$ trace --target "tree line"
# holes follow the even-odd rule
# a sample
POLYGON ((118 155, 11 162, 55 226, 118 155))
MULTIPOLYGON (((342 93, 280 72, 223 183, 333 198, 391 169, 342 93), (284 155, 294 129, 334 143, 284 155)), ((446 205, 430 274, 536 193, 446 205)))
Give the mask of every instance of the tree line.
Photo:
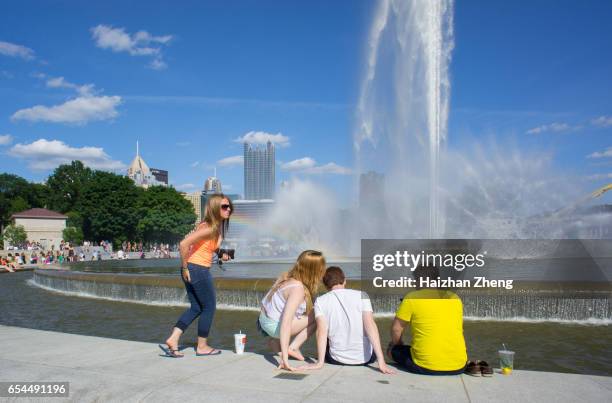
POLYGON ((192 229, 197 217, 191 203, 172 187, 155 186, 144 189, 136 186, 132 180, 124 176, 88 168, 80 161, 72 161, 71 163, 58 166, 44 184, 32 183, 16 175, 4 173, 0 174, 0 223, 1 229, 7 228, 12 214, 32 208, 45 208, 68 215, 67 227, 64 233, 64 240, 79 244, 86 240, 95 242, 111 240, 116 248, 124 241, 141 241, 145 243, 153 243, 157 242, 174 244, 184 237, 192 229))

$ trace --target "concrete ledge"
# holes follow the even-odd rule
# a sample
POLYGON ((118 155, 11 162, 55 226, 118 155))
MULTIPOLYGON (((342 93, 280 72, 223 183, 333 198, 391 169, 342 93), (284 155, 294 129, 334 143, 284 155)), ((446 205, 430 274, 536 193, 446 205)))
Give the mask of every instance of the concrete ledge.
MULTIPOLYGON (((39 268, 39 266, 32 264, 28 264, 24 265, 21 265, 20 268, 14 269, 14 272, 33 271, 39 268)), ((0 268, 0 274, 5 273, 12 273, 12 272, 11 272, 5 268, 0 268)))
POLYGON ((5 346, 0 352, 0 382, 48 381, 70 381, 70 395, 68 399, 31 399, 37 401, 163 401, 303 401, 316 402, 353 401, 376 402, 380 401, 465 402, 495 401, 582 402, 610 401, 612 397, 612 377, 606 377, 526 371, 515 371, 509 376, 495 374, 493 378, 475 378, 467 376, 431 377, 400 372, 395 375, 382 375, 376 369, 364 367, 342 367, 327 365, 320 371, 306 372, 301 380, 276 378, 286 372, 277 370, 274 356, 249 353, 237 355, 230 351, 211 357, 196 357, 191 349, 184 350, 186 356, 180 359, 164 358, 155 344, 68 334, 4 326, 0 326, 0 342, 5 346))

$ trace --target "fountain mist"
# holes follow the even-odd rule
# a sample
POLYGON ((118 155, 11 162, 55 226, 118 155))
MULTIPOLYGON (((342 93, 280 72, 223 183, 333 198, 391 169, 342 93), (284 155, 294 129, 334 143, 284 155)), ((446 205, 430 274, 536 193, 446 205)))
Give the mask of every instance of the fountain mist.
MULTIPOLYGON (((400 0, 382 0, 378 6, 368 38, 367 63, 361 87, 357 111, 357 126, 354 138, 357 172, 374 171, 384 173, 387 209, 393 209, 394 220, 378 236, 401 236, 412 235, 438 237, 444 232, 444 221, 439 189, 439 164, 446 139, 450 92, 449 67, 453 45, 453 0, 412 1, 400 0)), ((372 227, 372 221, 381 218, 371 216, 377 212, 361 211, 365 227, 372 227)))

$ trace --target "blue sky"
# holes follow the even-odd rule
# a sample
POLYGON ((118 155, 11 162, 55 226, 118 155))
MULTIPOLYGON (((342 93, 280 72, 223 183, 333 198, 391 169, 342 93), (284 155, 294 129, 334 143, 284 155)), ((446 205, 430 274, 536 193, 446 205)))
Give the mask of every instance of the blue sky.
MULTIPOLYGON (((371 1, 242 1, 144 2, 8 1, 0 9, 0 171, 18 174, 32 181, 43 181, 56 165, 77 154, 93 167, 122 170, 134 157, 136 140, 140 141, 141 154, 149 166, 169 170, 171 183, 180 190, 193 191, 200 188, 214 166, 228 193, 243 193, 242 166, 233 162, 242 152, 240 137, 263 138, 272 134, 277 141, 277 182, 296 176, 312 179, 338 191, 342 203, 350 203, 353 158, 352 143, 354 112, 364 60, 365 42, 375 3, 371 1)), ((536 1, 530 2, 462 1, 455 4, 455 47, 451 68, 451 110, 449 122, 449 148, 460 150, 480 138, 500 144, 510 143, 525 151, 551 153, 561 173, 585 178, 590 189, 612 181, 612 24, 612 1, 536 1)))

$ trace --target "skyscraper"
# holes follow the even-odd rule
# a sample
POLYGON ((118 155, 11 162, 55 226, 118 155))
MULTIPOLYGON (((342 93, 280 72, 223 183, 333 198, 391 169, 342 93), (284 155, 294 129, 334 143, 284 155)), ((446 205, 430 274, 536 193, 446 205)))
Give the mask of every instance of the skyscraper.
POLYGON ((183 197, 189 201, 190 201, 194 209, 195 214, 197 215, 197 219, 196 224, 201 223, 203 216, 203 205, 206 203, 203 203, 203 196, 201 192, 195 192, 193 193, 183 193, 183 197))
POLYGON ((359 211, 360 232, 362 238, 379 238, 384 236, 389 233, 388 229, 392 222, 390 221, 385 200, 385 174, 373 171, 360 174, 359 189, 359 211))
POLYGON ((204 188, 203 192, 206 194, 211 194, 222 193, 222 186, 221 181, 215 176, 211 176, 213 177, 208 177, 204 184, 204 188))
POLYGON ((269 140, 264 148, 252 144, 244 143, 244 187, 245 199, 250 200, 274 199, 275 183, 275 153, 274 146, 269 140))
POLYGON ((168 171, 154 168, 150 168, 150 171, 157 181, 166 185, 168 185, 168 171))
POLYGON ((153 175, 152 171, 140 156, 139 151, 139 144, 137 140, 136 151, 136 156, 128 168, 127 176, 134 181, 137 186, 147 188, 150 186, 167 186, 167 178, 168 174, 167 171, 155 170, 158 174, 165 175, 166 183, 157 179, 157 175, 153 175))
POLYGON ((376 209, 376 206, 381 204, 381 202, 384 198, 384 188, 385 178, 384 174, 372 171, 360 174, 359 191, 359 205, 361 209, 376 209))

